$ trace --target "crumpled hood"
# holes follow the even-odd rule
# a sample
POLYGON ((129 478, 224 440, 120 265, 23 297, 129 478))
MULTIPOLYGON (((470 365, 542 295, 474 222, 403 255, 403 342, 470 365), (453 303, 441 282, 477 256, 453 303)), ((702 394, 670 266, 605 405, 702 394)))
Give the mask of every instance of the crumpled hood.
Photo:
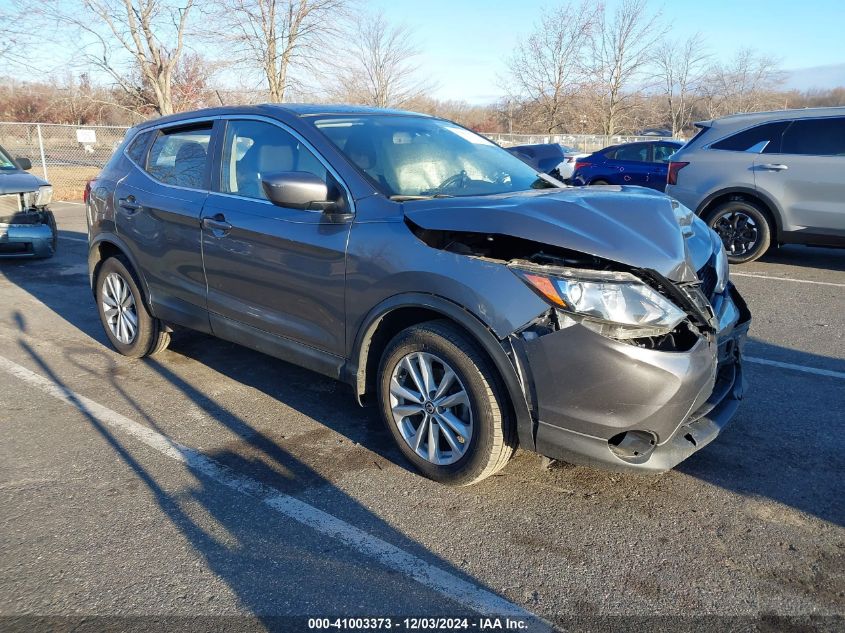
POLYGON ((540 190, 493 196, 444 198, 405 203, 405 215, 414 223, 426 229, 509 235, 576 251, 639 268, 651 269, 676 282, 697 280, 695 271, 702 267, 712 253, 712 243, 708 228, 699 219, 694 223, 692 235, 684 238, 670 198, 661 193, 638 187, 608 186, 557 190, 540 190))
POLYGON ((23 171, 14 171, 0 170, 0 195, 11 193, 21 193, 35 191, 40 186, 49 184, 45 180, 27 172, 23 171))

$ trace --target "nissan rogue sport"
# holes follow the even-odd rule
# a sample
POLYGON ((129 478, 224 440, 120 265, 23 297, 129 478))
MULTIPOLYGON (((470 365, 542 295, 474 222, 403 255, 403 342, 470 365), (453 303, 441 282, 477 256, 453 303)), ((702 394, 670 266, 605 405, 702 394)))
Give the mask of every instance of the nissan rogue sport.
POLYGON ((214 109, 160 118, 133 128, 87 193, 90 279, 105 332, 116 351, 134 358, 162 352, 176 325, 212 334, 349 383, 359 402, 374 400, 402 453, 425 476, 458 486, 478 481, 502 469, 518 445, 550 457, 630 471, 665 471, 712 441, 736 411, 743 389, 741 353, 751 316, 729 277, 725 252, 717 235, 686 208, 660 193, 639 187, 566 188, 479 135, 446 120, 404 112, 342 106, 268 105, 214 109))

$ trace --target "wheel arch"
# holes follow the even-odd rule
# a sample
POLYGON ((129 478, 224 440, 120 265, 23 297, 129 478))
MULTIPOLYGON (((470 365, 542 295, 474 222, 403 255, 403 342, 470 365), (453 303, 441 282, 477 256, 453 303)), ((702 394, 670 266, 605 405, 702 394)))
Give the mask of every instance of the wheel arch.
POLYGON ((510 410, 516 423, 520 446, 534 450, 534 425, 517 372, 502 343, 478 317, 450 300, 436 295, 420 293, 408 293, 389 298, 370 311, 357 331, 349 358, 343 370, 343 379, 352 386, 360 405, 374 390, 374 380, 383 351, 391 339, 399 332, 407 327, 428 321, 445 319, 455 324, 476 342, 492 362, 507 392, 510 410))
POLYGON ((130 250, 123 241, 116 235, 109 234, 96 237, 89 247, 88 260, 89 283, 93 294, 95 291, 95 282, 99 268, 106 259, 113 256, 119 256, 125 259, 130 265, 146 302, 150 307, 150 296, 149 289, 137 263, 130 250))
POLYGON ((774 230, 774 241, 780 241, 783 230, 782 214, 780 208, 772 198, 756 189, 748 187, 732 187, 711 193, 701 202, 696 210, 696 214, 703 218, 713 207, 724 202, 739 199, 760 204, 764 213, 769 219, 774 230))

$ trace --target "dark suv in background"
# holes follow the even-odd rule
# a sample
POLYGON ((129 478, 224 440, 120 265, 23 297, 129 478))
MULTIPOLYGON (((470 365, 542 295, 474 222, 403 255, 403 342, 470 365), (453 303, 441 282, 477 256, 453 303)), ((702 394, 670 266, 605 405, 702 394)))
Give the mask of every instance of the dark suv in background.
POLYGON ((669 171, 667 193, 698 213, 723 238, 731 263, 753 262, 771 247, 786 243, 828 246, 845 246, 845 107, 777 111, 735 115, 696 124, 700 132, 673 157, 669 171))
POLYGON ((667 470, 714 439, 736 409, 743 390, 741 351, 751 316, 730 280, 721 240, 688 210, 662 194, 639 188, 565 189, 491 142, 449 121, 404 112, 336 106, 264 106, 213 109, 158 119, 133 128, 88 192, 89 270, 101 321, 112 345, 126 356, 139 357, 163 351, 175 326, 191 328, 251 347, 348 383, 359 400, 374 399, 401 451, 423 474, 447 484, 468 484, 493 474, 507 462, 517 445, 546 455, 619 469, 656 471, 667 470))

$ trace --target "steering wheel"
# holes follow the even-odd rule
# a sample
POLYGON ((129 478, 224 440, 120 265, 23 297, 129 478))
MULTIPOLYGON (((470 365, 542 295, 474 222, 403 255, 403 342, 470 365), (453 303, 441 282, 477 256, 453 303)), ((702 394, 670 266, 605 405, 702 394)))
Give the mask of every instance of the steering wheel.
POLYGON ((458 188, 460 189, 465 188, 468 181, 467 171, 463 170, 447 178, 437 186, 434 190, 440 192, 448 188, 458 188))

